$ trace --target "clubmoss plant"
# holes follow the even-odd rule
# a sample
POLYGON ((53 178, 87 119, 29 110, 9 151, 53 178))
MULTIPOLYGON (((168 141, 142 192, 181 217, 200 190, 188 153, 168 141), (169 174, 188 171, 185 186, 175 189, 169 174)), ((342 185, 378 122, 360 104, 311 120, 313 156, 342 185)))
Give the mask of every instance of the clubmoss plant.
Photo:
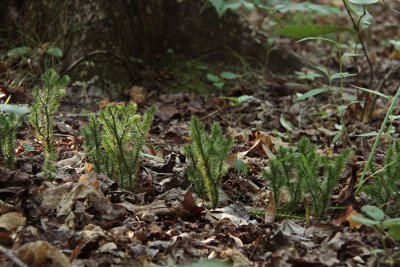
POLYGON ((15 152, 16 132, 20 121, 18 115, 12 112, 6 113, 0 111, 0 150, 6 166, 11 169, 15 169, 15 152))
POLYGON ((121 187, 133 191, 135 186, 136 175, 139 165, 139 157, 152 123, 156 110, 156 106, 152 106, 144 113, 143 117, 137 114, 137 105, 133 103, 125 105, 109 105, 102 109, 97 116, 93 115, 90 117, 88 126, 83 129, 84 143, 86 153, 89 159, 94 165, 96 171, 103 173, 114 179, 119 179, 121 187))
POLYGON ((29 120, 31 124, 35 129, 36 138, 41 142, 43 147, 45 160, 43 166, 43 175, 46 180, 53 180, 55 173, 55 163, 57 156, 55 149, 53 130, 54 120, 54 115, 58 108, 61 99, 65 93, 65 89, 70 80, 68 76, 64 75, 61 79, 53 69, 48 69, 42 76, 43 84, 42 88, 38 86, 33 89, 33 93, 35 100, 31 107, 31 113, 29 117, 29 120))
POLYGON ((196 191, 200 196, 204 196, 206 193, 211 202, 213 207, 217 207, 219 198, 218 191, 221 183, 221 179, 226 171, 224 164, 224 162, 228 155, 233 144, 232 138, 224 138, 222 132, 220 125, 218 123, 214 123, 211 129, 211 133, 207 134, 204 126, 197 117, 193 116, 191 120, 189 134, 193 142, 184 146, 184 152, 188 158, 189 162, 187 173, 189 178, 193 183, 196 191))
POLYGON ((300 139, 296 148, 288 148, 280 147, 275 159, 270 160, 269 165, 269 169, 263 171, 263 177, 270 181, 271 188, 274 193, 275 202, 281 212, 293 214, 297 211, 299 205, 308 193, 310 198, 313 214, 319 218, 323 218, 329 205, 331 195, 337 184, 351 151, 347 149, 341 152, 334 161, 330 159, 319 155, 316 151, 316 147, 311 143, 309 139, 304 137, 300 139), (283 200, 281 192, 286 192, 287 195, 283 200))
POLYGON ((370 164, 370 170, 372 174, 372 180, 369 184, 365 184, 362 189, 368 196, 372 198, 374 202, 378 205, 387 213, 391 215, 399 215, 398 209, 400 206, 400 179, 399 175, 400 171, 400 140, 397 140, 391 144, 386 153, 384 161, 384 167, 380 170, 377 171, 375 164, 370 164))

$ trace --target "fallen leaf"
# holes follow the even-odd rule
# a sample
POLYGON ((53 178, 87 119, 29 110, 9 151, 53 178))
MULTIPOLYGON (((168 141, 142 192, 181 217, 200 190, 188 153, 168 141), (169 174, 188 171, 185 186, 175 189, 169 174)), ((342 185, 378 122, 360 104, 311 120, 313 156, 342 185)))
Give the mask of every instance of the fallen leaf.
POLYGON ((26 244, 22 246, 17 250, 17 254, 19 258, 29 266, 32 267, 53 266, 66 267, 72 267, 67 257, 61 252, 56 248, 49 243, 45 241, 37 241, 31 242, 26 244))
POLYGON ((157 117, 160 118, 161 121, 166 122, 164 121, 168 121, 172 118, 180 114, 178 109, 174 106, 168 105, 170 106, 164 106, 160 107, 156 114, 157 117))
POLYGON ((186 192, 185 191, 183 202, 183 210, 187 213, 185 217, 184 215, 185 219, 187 216, 192 217, 197 217, 201 216, 201 215, 205 209, 203 207, 199 207, 196 203, 191 192, 191 188, 190 186, 186 192))
POLYGON ((144 88, 139 86, 135 86, 137 85, 133 86, 132 86, 128 93, 131 101, 138 104, 143 102, 146 98, 144 92, 144 88))
POLYGON ((265 223, 273 223, 275 219, 276 213, 276 206, 274 198, 274 194, 273 192, 269 192, 268 201, 268 205, 266 209, 264 219, 265 223))
POLYGON ((345 208, 347 209, 336 219, 331 222, 334 224, 340 225, 342 224, 346 221, 348 222, 351 229, 357 229, 361 228, 362 224, 359 222, 353 220, 352 217, 353 215, 357 215, 362 216, 362 215, 353 209, 353 205, 349 205, 345 208))
POLYGON ((9 212, 5 214, 4 213, 1 217, 0 215, 0 229, 4 229, 8 231, 12 231, 16 229, 17 229, 18 226, 21 226, 26 224, 26 219, 21 213, 17 212, 9 212))

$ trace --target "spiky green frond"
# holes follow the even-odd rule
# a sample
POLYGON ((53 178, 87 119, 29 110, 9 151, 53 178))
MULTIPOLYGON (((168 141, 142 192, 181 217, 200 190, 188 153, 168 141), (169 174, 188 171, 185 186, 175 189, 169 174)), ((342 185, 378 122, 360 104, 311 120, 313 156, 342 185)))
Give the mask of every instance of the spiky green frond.
POLYGON ((263 177, 270 181, 271 188, 274 193, 275 201, 280 211, 286 213, 295 213, 306 194, 310 196, 313 213, 318 217, 323 217, 329 204, 330 198, 333 191, 337 184, 351 151, 347 150, 343 151, 334 161, 328 158, 319 155, 316 151, 316 147, 312 144, 308 138, 300 138, 296 149, 280 147, 277 153, 276 158, 269 161, 269 169, 263 170, 263 177), (281 197, 282 192, 286 193, 286 197, 281 197), (323 170, 324 176, 320 176, 321 170, 323 170))
POLYGON ((104 173, 114 179, 119 179, 121 187, 131 190, 133 190, 135 185, 136 173, 139 166, 139 160, 140 154, 150 129, 156 110, 156 106, 152 106, 144 113, 143 117, 137 114, 137 106, 133 102, 126 105, 109 105, 99 112, 98 118, 91 116, 88 126, 83 130, 85 149, 89 159, 94 164, 96 171, 104 173))
POLYGON ((224 162, 228 155, 233 144, 233 140, 230 138, 224 138, 221 127, 218 123, 214 123, 211 128, 211 133, 207 134, 204 126, 197 117, 193 116, 191 120, 189 134, 192 139, 192 144, 184 146, 184 152, 188 159, 189 163, 187 170, 188 177, 194 184, 196 192, 201 196, 203 196, 205 191, 215 208, 218 204, 218 190, 221 183, 221 180, 226 171, 224 164, 224 162))
POLYGON ((373 199, 377 205, 381 206, 386 213, 390 215, 399 215, 398 209, 400 208, 399 202, 400 204, 400 175, 399 177, 400 169, 400 140, 397 140, 390 145, 385 154, 384 163, 384 167, 380 170, 376 170, 375 164, 370 166, 370 171, 373 175, 370 179, 369 184, 363 186, 363 190, 367 195, 373 199))
POLYGON ((0 151, 3 157, 5 163, 8 168, 13 169, 15 166, 15 150, 16 132, 19 125, 19 116, 12 112, 7 114, 0 112, 0 151))
POLYGON ((35 100, 31 107, 31 113, 29 117, 29 120, 31 124, 35 129, 36 138, 41 142, 44 150, 45 159, 45 163, 43 167, 44 175, 45 179, 52 179, 54 175, 54 162, 57 156, 55 155, 53 130, 54 120, 54 114, 58 108, 61 99, 65 93, 65 89, 70 80, 68 76, 64 75, 60 80, 55 70, 49 69, 42 76, 43 84, 40 88, 38 86, 33 89, 33 93, 35 100))

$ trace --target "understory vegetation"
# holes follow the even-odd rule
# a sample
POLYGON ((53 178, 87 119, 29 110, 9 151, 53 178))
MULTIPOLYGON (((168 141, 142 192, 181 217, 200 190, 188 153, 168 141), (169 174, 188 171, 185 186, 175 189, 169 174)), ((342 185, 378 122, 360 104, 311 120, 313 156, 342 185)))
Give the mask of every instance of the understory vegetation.
MULTIPOLYGON (((278 266, 282 263, 294 265, 339 266, 343 261, 349 266, 397 266, 400 261, 400 111, 398 107, 400 94, 400 28, 394 14, 399 15, 400 5, 374 0, 309 1, 207 0, 195 13, 200 17, 206 11, 205 21, 197 22, 199 36, 214 15, 222 32, 212 35, 204 54, 189 54, 184 42, 175 46, 155 32, 157 24, 147 17, 156 1, 140 6, 137 16, 146 10, 146 18, 131 20, 144 22, 142 34, 155 34, 131 51, 156 49, 148 44, 159 39, 161 49, 146 55, 122 55, 126 48, 96 49, 79 56, 71 53, 77 47, 60 39, 45 42, 13 29, 0 29, 0 56, 0 209, 0 232, 5 237, 0 242, 0 260, 18 266, 44 266, 51 261, 55 266, 90 265, 107 258, 109 266, 147 266, 168 266, 185 264, 203 259, 223 261, 202 261, 199 266, 278 266), (132 75, 129 86, 102 80, 111 73, 90 73, 106 54, 114 59, 105 64, 120 64, 121 71, 132 75), (214 51, 212 45, 226 30, 226 41, 238 33, 223 26, 237 24, 243 26, 243 43, 221 45, 224 51, 214 51), (46 250, 44 258, 28 256, 39 250, 46 250), (257 53, 248 48, 248 41, 258 49, 257 53), (248 54, 240 55, 244 46, 248 54)), ((154 7, 159 12, 164 8, 171 12, 171 6, 154 7)), ((189 28, 182 19, 179 29, 189 28)))

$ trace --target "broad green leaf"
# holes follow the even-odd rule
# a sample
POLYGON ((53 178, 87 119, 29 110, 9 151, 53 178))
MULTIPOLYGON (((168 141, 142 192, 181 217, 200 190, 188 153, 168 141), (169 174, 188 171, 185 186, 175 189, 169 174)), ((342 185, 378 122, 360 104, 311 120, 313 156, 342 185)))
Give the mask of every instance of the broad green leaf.
POLYGON ((382 224, 384 228, 388 228, 393 226, 396 225, 400 225, 400 218, 389 218, 391 219, 387 219, 382 222, 382 224))
POLYGON ((229 97, 221 96, 217 98, 228 100, 233 102, 237 104, 238 104, 238 97, 229 97))
POLYGON ((250 11, 255 9, 255 8, 254 4, 250 1, 242 0, 231 0, 227 1, 221 0, 208 0, 214 7, 216 11, 220 17, 224 15, 225 14, 227 10, 231 9, 232 10, 237 10, 243 6, 247 11, 250 11))
POLYGON ((354 88, 370 93, 380 96, 390 101, 391 101, 391 97, 390 96, 386 96, 386 95, 377 91, 365 88, 360 87, 353 85, 352 85, 354 88))
POLYGON ((352 218, 352 220, 359 222, 366 226, 375 226, 379 224, 379 222, 377 221, 372 220, 367 218, 363 216, 353 215, 352 218))
POLYGON ((300 42, 312 40, 319 40, 329 42, 334 44, 338 47, 340 47, 340 43, 337 42, 333 40, 327 38, 319 37, 308 37, 301 39, 296 42, 300 42))
POLYGON ((293 131, 293 125, 290 121, 286 120, 282 115, 280 118, 280 122, 283 127, 288 131, 290 132, 293 131))
POLYGON ((350 0, 345 0, 346 3, 350 11, 353 15, 354 17, 361 29, 366 29, 370 27, 372 25, 373 21, 373 17, 364 6, 365 5, 360 4, 356 4, 354 3, 350 0))
POLYGON ((356 103, 360 101, 357 101, 357 96, 351 95, 346 95, 348 94, 344 95, 343 95, 342 99, 345 100, 352 102, 350 103, 356 103))
POLYGON ((219 16, 221 17, 223 14, 222 8, 224 4, 224 0, 208 0, 214 7, 219 16))
POLYGON ((222 72, 220 73, 220 77, 226 79, 235 79, 239 77, 237 74, 227 71, 222 72))
POLYGON ((29 107, 26 105, 20 105, 4 104, 0 104, 0 111, 2 111, 8 113, 12 112, 18 114, 26 114, 30 112, 29 107))
POLYGON ((378 132, 376 131, 372 131, 367 133, 357 135, 355 136, 364 137, 368 137, 377 136, 378 134, 378 132))
POLYGON ((367 5, 372 4, 379 3, 379 0, 348 0, 352 3, 355 4, 363 5, 367 5))
MULTIPOLYGON (((340 9, 332 6, 326 5, 320 5, 311 3, 308 1, 303 2, 299 3, 295 3, 286 1, 288 3, 281 3, 277 2, 280 4, 274 6, 274 10, 278 11, 282 13, 293 12, 309 12, 324 15, 334 14, 338 14, 340 13, 340 9)), ((281 1, 279 2, 283 2, 285 1, 281 1)))
POLYGON ((330 80, 332 81, 336 79, 341 79, 350 77, 355 76, 357 76, 357 74, 353 74, 346 72, 342 72, 340 73, 336 73, 331 76, 330 75, 330 80))
POLYGON ((243 160, 237 159, 239 160, 235 160, 234 165, 235 168, 238 173, 241 173, 244 169, 244 168, 246 165, 243 160))
POLYGON ((12 49, 7 52, 7 56, 11 58, 18 58, 27 56, 27 57, 31 55, 32 51, 33 50, 29 47, 17 47, 12 49))
POLYGON ((328 77, 330 76, 330 74, 328 69, 322 66, 315 66, 313 67, 321 71, 322 72, 328 77))
POLYGON ((34 146, 31 144, 26 143, 22 144, 22 145, 25 151, 30 152, 35 152, 36 150, 34 146))
POLYGON ((243 103, 248 101, 254 98, 253 96, 245 95, 241 95, 243 96, 239 96, 237 99, 238 104, 239 103, 243 103))
POLYGON ((52 56, 57 58, 61 58, 63 55, 63 53, 61 49, 57 47, 49 47, 46 52, 48 54, 52 56))
POLYGON ((326 92, 330 90, 329 88, 315 88, 317 89, 313 89, 303 94, 295 100, 300 101, 301 101, 313 96, 320 94, 324 92, 326 92))
POLYGON ((391 226, 390 225, 388 232, 388 234, 394 238, 394 239, 399 240, 400 240, 400 224, 396 224, 391 226))
POLYGON ((329 25, 311 24, 307 25, 295 24, 291 24, 293 25, 288 25, 274 32, 276 33, 274 34, 293 38, 300 38, 313 37, 331 33, 349 31, 351 31, 351 29, 339 26, 333 25, 329 25))
POLYGON ((345 52, 342 56, 341 58, 342 60, 349 57, 355 57, 362 56, 365 54, 357 53, 353 53, 345 52))
POLYGON ((361 210, 368 216, 376 221, 380 221, 384 219, 385 215, 383 211, 379 208, 375 206, 368 205, 364 205, 361 210))
POLYGON ((332 141, 334 143, 336 143, 341 137, 343 133, 342 131, 338 131, 334 137, 332 141))
POLYGON ((218 82, 213 83, 213 85, 219 89, 221 89, 224 85, 225 83, 222 81, 218 82))
POLYGON ((207 79, 212 82, 218 82, 220 81, 220 77, 216 76, 218 75, 211 74, 207 74, 207 79))
POLYGON ((390 121, 392 121, 400 119, 400 115, 390 115, 389 118, 390 121))
POLYGON ((342 113, 347 109, 347 105, 340 105, 338 106, 337 107, 338 111, 340 114, 344 114, 342 113))

